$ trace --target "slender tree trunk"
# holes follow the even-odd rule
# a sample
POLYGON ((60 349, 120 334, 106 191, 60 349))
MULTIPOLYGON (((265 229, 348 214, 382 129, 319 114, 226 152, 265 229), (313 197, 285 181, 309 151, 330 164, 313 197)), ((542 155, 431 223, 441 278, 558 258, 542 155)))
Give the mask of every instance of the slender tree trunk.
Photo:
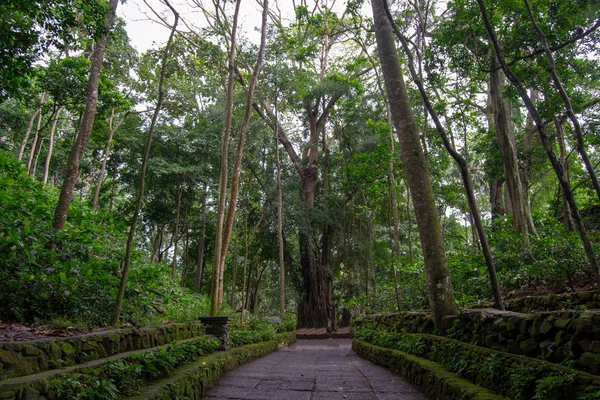
POLYGON ((565 175, 564 170, 555 154, 551 144, 544 124, 538 111, 528 95, 527 92, 519 80, 508 67, 505 61, 503 51, 500 46, 497 37, 489 19, 486 8, 482 0, 477 0, 486 29, 501 67, 506 76, 518 92, 534 121, 540 137, 540 139, 558 179, 560 185, 569 204, 589 262, 591 270, 596 282, 600 282, 599 267, 598 261, 579 212, 569 183, 565 175))
POLYGON ((207 198, 206 193, 207 189, 207 185, 205 183, 204 190, 202 195, 201 204, 201 226, 200 237, 198 242, 197 261, 197 267, 195 279, 194 289, 194 293, 200 293, 201 288, 202 284, 202 278, 204 266, 204 254, 206 222, 206 212, 207 198))
MULTIPOLYGON (((556 131, 556 135, 560 153, 559 158, 559 162, 565 174, 566 179, 569 181, 568 169, 567 156, 566 148, 564 138, 564 133, 561 121, 556 117, 553 118, 556 131)), ((563 217, 568 229, 571 233, 575 231, 575 227, 570 207, 568 202, 561 187, 559 185, 558 189, 560 198, 562 199, 562 205, 563 217)))
MULTIPOLYGON (((232 174, 231 190, 226 219, 222 231, 222 241, 219 246, 219 253, 214 253, 221 258, 217 264, 219 267, 219 289, 221 292, 219 295, 219 305, 222 301, 222 298, 224 266, 232 232, 238 196, 241 165, 244 149, 246 135, 252 114, 252 106, 254 102, 254 94, 258 81, 258 76, 261 70, 266 46, 266 37, 268 6, 268 0, 263 0, 263 9, 261 33, 261 42, 258 57, 254 69, 247 96, 244 119, 238 137, 238 144, 232 174)), ((211 302, 211 314, 213 311, 213 307, 211 302)), ((217 234, 221 234, 218 230, 217 234)), ((234 79, 232 74, 231 79, 234 79)))
POLYGON ((182 197, 183 187, 180 182, 177 187, 177 206, 175 226, 174 240, 174 244, 173 259, 172 264, 171 277, 175 277, 177 266, 178 243, 179 239, 179 231, 180 215, 181 201, 182 197))
POLYGON ((383 0, 383 5, 385 9, 389 22, 399 38, 408 60, 408 66, 413 80, 416 84, 422 97, 423 102, 433 121, 446 149, 458 165, 467 197, 470 213, 470 217, 475 227, 486 263, 494 297, 495 307, 502 310, 504 308, 496 271, 483 224, 476 200, 475 193, 467 162, 465 158, 455 150, 454 146, 449 139, 448 135, 431 103, 422 83, 415 69, 413 58, 406 39, 400 32, 395 25, 391 14, 387 8, 387 0, 383 0))
POLYGON ((565 106, 567 115, 572 124, 576 134, 577 142, 577 148, 592 182, 594 188, 599 199, 600 199, 600 185, 594 168, 587 154, 584 141, 584 136, 578 119, 575 114, 569 97, 557 73, 553 54, 550 48, 545 34, 539 27, 537 23, 528 1, 524 0, 524 3, 527 9, 533 29, 537 32, 539 39, 548 60, 548 66, 547 70, 551 77, 555 87, 559 94, 565 106))
POLYGON ((377 45, 391 110, 399 141, 403 161, 417 219, 425 263, 426 281, 426 287, 435 325, 440 328, 443 316, 457 314, 450 274, 448 269, 440 226, 438 220, 438 215, 432 188, 430 183, 429 174, 408 98, 395 46, 392 28, 385 11, 383 0, 371 0, 376 33, 377 45))
POLYGON ((99 196, 105 173, 106 173, 106 167, 107 163, 110 153, 111 143, 115 132, 123 122, 125 118, 124 116, 113 128, 114 116, 114 107, 112 107, 111 114, 109 122, 109 133, 107 142, 104 153, 100 174, 98 180, 95 191, 92 207, 94 211, 98 209, 99 196))
POLYGON ((408 230, 407 234, 408 248, 409 261, 410 265, 414 264, 413 244, 412 235, 412 222, 410 202, 411 197, 410 194, 410 189, 406 181, 406 208, 407 218, 408 230))
POLYGON ((113 325, 118 325, 126 287, 133 249, 133 242, 138 218, 143 204, 145 191, 145 179, 147 166, 154 132, 165 94, 164 86, 164 82, 167 70, 167 62, 179 19, 179 15, 167 0, 164 0, 174 15, 174 21, 171 32, 163 53, 161 64, 161 73, 159 83, 157 102, 150 126, 147 140, 143 155, 139 178, 139 186, 135 209, 133 215, 127 242, 126 250, 116 304, 113 325))
POLYGON ((281 168, 279 152, 278 133, 276 128, 275 133, 275 139, 276 169, 276 181, 278 194, 277 211, 278 238, 279 246, 279 316, 283 319, 285 311, 285 272, 284 251, 283 228, 282 211, 283 205, 281 179, 281 168))
MULTIPOLYGON (((56 208, 54 216, 53 226, 55 230, 60 230, 64 229, 67 213, 71 203, 74 189, 79 172, 80 164, 91 135, 95 116, 98 96, 98 88, 103 59, 106 43, 106 34, 96 40, 95 47, 92 57, 92 65, 88 84, 86 105, 83 118, 78 131, 77 138, 73 146, 66 166, 65 175, 59 199, 56 208)), ((111 27, 119 0, 109 0, 109 10, 106 19, 106 25, 107 31, 111 27)))
POLYGON ((162 245, 163 240, 163 232, 165 228, 165 224, 157 226, 157 230, 156 237, 153 244, 153 249, 151 257, 151 262, 154 262, 153 263, 158 261, 162 245))
POLYGON ((44 138, 41 138, 38 142, 38 144, 34 159, 32 164, 30 174, 31 176, 35 176, 36 171, 39 157, 41 153, 43 144, 44 138))
POLYGON ((237 264, 237 260, 238 262, 236 251, 236 239, 234 238, 233 248, 232 255, 233 260, 232 261, 232 280, 231 297, 230 304, 231 308, 235 310, 235 296, 236 292, 237 264))
POLYGON ((245 299, 245 293, 247 293, 246 287, 247 285, 247 270, 249 249, 248 230, 248 216, 247 203, 245 209, 245 223, 244 227, 245 231, 244 237, 245 243, 245 249, 243 269, 243 280, 241 297, 242 301, 242 312, 241 321, 243 324, 244 313, 246 306, 247 302, 243 299, 245 299))
POLYGON ((41 131, 42 114, 41 111, 38 115, 37 127, 34 136, 33 142, 31 147, 27 166, 28 174, 31 176, 37 148, 38 148, 41 131))
POLYGON ((185 232, 184 237, 185 237, 184 241, 183 256, 183 262, 184 264, 181 279, 181 286, 185 288, 185 283, 187 278, 187 274, 189 266, 189 224, 188 220, 189 212, 189 205, 186 210, 184 228, 185 232))
MULTIPOLYGON (((34 112, 31 117, 26 129, 25 135, 21 144, 17 158, 19 162, 22 160, 25 148, 27 144, 36 116, 40 115, 39 121, 41 121, 41 115, 42 107, 45 102, 46 98, 46 94, 44 91, 41 96, 40 104, 34 112)), ((39 128, 39 122, 38 123, 38 130, 39 128)))
POLYGON ((62 107, 59 106, 55 113, 55 115, 50 129, 49 138, 49 142, 48 149, 45 161, 45 164, 43 176, 43 183, 46 184, 48 180, 51 159, 52 157, 54 141, 54 137, 56 128, 59 118, 62 107))
POLYGON ((496 57, 492 54, 491 71, 492 69, 489 87, 491 102, 494 118, 494 123, 499 140, 505 174, 505 183, 514 225, 516 232, 522 236, 524 243, 529 243, 529 237, 528 220, 526 212, 527 203, 523 194, 523 187, 520 177, 517 155, 517 147, 513 129, 513 125, 511 117, 511 105, 508 100, 504 98, 503 91, 505 84, 504 77, 498 67, 496 57))
POLYGON ((235 69, 234 63, 235 59, 237 26, 238 18, 241 0, 237 0, 234 15, 231 36, 228 63, 228 83, 226 99, 225 125, 221 140, 221 157, 219 183, 219 195, 218 200, 214 263, 212 278, 210 316, 217 316, 222 299, 222 275, 221 254, 223 246, 223 237, 225 213, 227 188, 228 166, 229 140, 232 122, 233 104, 233 98, 235 81, 234 77, 235 69))

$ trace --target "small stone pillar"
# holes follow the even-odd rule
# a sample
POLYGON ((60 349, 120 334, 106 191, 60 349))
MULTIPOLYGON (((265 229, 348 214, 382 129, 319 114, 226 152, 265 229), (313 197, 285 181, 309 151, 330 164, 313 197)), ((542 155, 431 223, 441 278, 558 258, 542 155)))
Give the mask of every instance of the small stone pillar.
POLYGON ((230 342, 229 341, 229 325, 232 317, 226 316, 217 316, 215 317, 200 317, 200 321, 206 328, 206 333, 215 336, 219 340, 221 345, 218 350, 228 350, 230 342))

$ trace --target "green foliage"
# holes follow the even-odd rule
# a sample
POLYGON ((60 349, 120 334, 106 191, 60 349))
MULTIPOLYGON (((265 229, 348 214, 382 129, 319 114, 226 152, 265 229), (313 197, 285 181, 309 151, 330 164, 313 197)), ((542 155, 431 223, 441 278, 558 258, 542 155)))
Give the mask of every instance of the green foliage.
POLYGON ((85 37, 92 38, 104 33, 108 2, 99 0, 88 1, 68 0, 5 0, 0 5, 0 99, 10 94, 19 96, 19 91, 31 83, 27 80, 31 75, 31 65, 39 58, 42 53, 53 47, 62 50, 73 47, 76 35, 81 34, 85 37))
MULTIPOLYGON (((127 231, 125 223, 116 221, 106 214, 93 212, 77 202, 71 207, 65 229, 59 232, 54 231, 51 226, 57 192, 28 176, 22 165, 8 152, 0 152, 0 263, 3 267, 0 271, 0 280, 4 288, 0 291, 0 318, 4 320, 23 321, 46 321, 56 318, 83 323, 88 326, 102 326, 107 324, 112 314, 119 278, 118 273, 127 231), (49 248, 48 243, 53 243, 54 249, 49 248)), ((139 323, 153 325, 168 321, 194 321, 206 312, 208 306, 206 297, 194 295, 169 276, 167 266, 152 264, 142 266, 138 255, 128 287, 124 314, 139 323)))
POLYGON ((169 376, 177 368, 189 361, 193 361, 200 357, 214 352, 219 346, 219 340, 209 336, 204 336, 199 338, 181 343, 173 343, 166 347, 135 354, 121 360, 106 362, 101 368, 80 373, 71 374, 56 379, 41 381, 46 393, 51 393, 62 399, 115 399, 123 395, 134 395, 142 384, 160 377, 169 376))
POLYGON ((425 344, 419 336, 410 334, 402 334, 387 332, 382 332, 374 330, 362 329, 360 331, 355 333, 356 339, 368 342, 381 347, 389 348, 405 352, 411 354, 419 356, 423 355, 426 351, 425 344))
POLYGON ((273 330, 269 329, 264 329, 262 330, 235 330, 230 332, 230 342, 232 347, 238 347, 250 344, 262 342, 272 340, 275 338, 275 334, 273 330))
POLYGON ((574 381, 574 375, 557 375, 553 376, 548 376, 537 381, 536 386, 534 400, 556 400, 568 398, 571 392, 574 381))

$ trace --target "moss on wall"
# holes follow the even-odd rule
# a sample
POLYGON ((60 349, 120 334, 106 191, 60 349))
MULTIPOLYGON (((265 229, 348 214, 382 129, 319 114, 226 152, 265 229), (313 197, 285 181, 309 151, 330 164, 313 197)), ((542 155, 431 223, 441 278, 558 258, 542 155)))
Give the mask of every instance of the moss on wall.
POLYGON ((145 349, 163 345, 174 341, 197 337, 203 333, 203 328, 201 324, 172 324, 156 327, 146 327, 138 329, 120 329, 65 338, 44 339, 19 342, 0 342, 0 380, 33 374, 56 368, 77 364, 110 356, 124 352, 145 349))
POLYGON ((482 400, 499 400, 505 398, 485 389, 477 386, 467 380, 447 371, 437 363, 414 356, 400 351, 383 348, 358 340, 353 340, 353 349, 360 356, 374 363, 387 367, 417 387, 429 398, 443 400, 454 400, 458 399, 465 400, 477 399, 482 400))
POLYGON ((401 333, 435 333, 464 342, 495 350, 532 357, 538 357, 557 364, 568 363, 578 370, 600 375, 600 311, 567 311, 526 314, 490 309, 462 310, 458 316, 449 317, 444 321, 448 329, 444 332, 435 331, 431 319, 427 313, 404 313, 383 315, 379 314, 356 319, 353 323, 353 330, 372 329, 383 331, 401 333))
POLYGON ((529 399, 542 390, 544 385, 553 384, 556 394, 564 393, 557 398, 589 398, 595 393, 600 393, 600 377, 542 360, 501 352, 434 335, 424 334, 391 333, 369 330, 364 330, 357 334, 358 338, 370 343, 403 351, 432 361, 444 367, 447 371, 455 373, 474 383, 511 398, 529 399))

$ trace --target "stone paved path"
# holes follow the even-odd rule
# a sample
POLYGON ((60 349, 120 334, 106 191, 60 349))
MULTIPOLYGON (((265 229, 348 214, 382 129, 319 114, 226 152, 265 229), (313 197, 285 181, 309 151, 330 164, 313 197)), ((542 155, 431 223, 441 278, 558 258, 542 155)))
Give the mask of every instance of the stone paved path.
POLYGON ((425 400, 425 397, 414 388, 388 370, 360 358, 352 351, 350 339, 324 339, 322 340, 299 340, 294 344, 262 358, 246 364, 224 375, 217 384, 208 393, 207 399, 304 400, 338 399, 357 400, 425 400))

